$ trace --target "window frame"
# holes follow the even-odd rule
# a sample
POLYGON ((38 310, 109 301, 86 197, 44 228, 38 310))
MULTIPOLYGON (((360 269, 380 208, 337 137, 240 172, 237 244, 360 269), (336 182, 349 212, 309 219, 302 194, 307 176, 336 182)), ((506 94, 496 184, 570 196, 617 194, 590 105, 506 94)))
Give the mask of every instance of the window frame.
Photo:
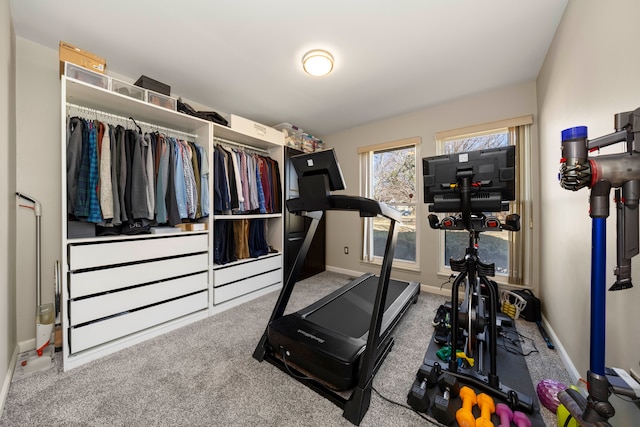
MULTIPOLYGON (((382 143, 358 147, 358 151, 360 174, 360 178, 359 187, 361 196, 373 199, 373 155, 377 152, 413 147, 415 152, 415 169, 414 186, 415 190, 412 202, 406 203, 407 206, 413 206, 415 211, 415 221, 416 225, 415 234, 415 243, 416 257, 415 261, 393 258, 393 268, 397 268, 415 271, 419 271, 420 261, 420 247, 419 226, 420 222, 419 195, 419 157, 421 141, 421 137, 416 136, 382 143)), ((362 246, 361 261, 377 265, 381 265, 382 261, 382 257, 374 255, 373 218, 366 217, 362 219, 362 246)))
MULTIPOLYGON (((532 143, 531 128, 533 121, 533 115, 529 115, 436 133, 435 137, 437 154, 444 154, 444 146, 447 141, 461 139, 508 130, 510 143, 516 147, 516 172, 517 176, 516 191, 516 200, 510 202, 510 212, 520 214, 521 231, 516 232, 502 231, 508 233, 509 271, 507 275, 500 274, 493 278, 498 282, 514 286, 521 286, 530 287, 532 272, 533 232, 532 199, 533 189, 531 167, 533 161, 531 147, 532 143)), ((445 233, 439 232, 438 237, 438 261, 437 272, 440 276, 449 277, 452 271, 445 263, 445 233)))

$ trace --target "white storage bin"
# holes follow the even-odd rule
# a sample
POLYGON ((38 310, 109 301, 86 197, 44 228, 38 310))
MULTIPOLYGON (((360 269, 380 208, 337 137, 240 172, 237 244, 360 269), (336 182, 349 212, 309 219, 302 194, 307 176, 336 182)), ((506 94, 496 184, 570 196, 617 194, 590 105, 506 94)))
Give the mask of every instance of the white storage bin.
POLYGON ((110 86, 110 77, 105 75, 94 72, 80 66, 76 65, 72 63, 66 62, 65 65, 65 74, 67 77, 75 79, 104 89, 109 90, 110 86))
POLYGON ((137 86, 112 78, 111 85, 111 91, 136 99, 143 101, 147 100, 146 90, 137 86))
POLYGON ((168 109, 173 110, 177 110, 177 100, 168 96, 153 91, 147 90, 147 102, 168 109))

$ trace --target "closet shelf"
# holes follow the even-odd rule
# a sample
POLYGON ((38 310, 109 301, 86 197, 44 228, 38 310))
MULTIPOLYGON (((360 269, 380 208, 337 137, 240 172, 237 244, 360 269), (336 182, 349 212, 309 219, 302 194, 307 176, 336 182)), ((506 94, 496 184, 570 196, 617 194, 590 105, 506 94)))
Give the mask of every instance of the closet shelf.
POLYGON ((275 253, 270 253, 266 255, 260 256, 256 258, 246 258, 231 262, 224 264, 213 264, 213 270, 216 270, 231 267, 263 260, 266 259, 280 256, 283 254, 280 252, 273 252, 275 253))
POLYGON ((283 213, 270 213, 268 214, 232 214, 218 215, 214 215, 214 220, 230 220, 251 219, 260 219, 281 218, 283 213))
POLYGON ((117 235, 74 238, 66 238, 67 243, 71 243, 75 244, 80 243, 90 243, 126 240, 131 240, 150 239, 159 238, 176 237, 189 235, 208 234, 207 230, 201 231, 189 231, 173 233, 167 233, 132 235, 127 235, 121 234, 117 235))
POLYGON ((113 114, 121 114, 125 111, 137 120, 154 123, 160 126, 169 127, 187 133, 195 133, 201 128, 210 126, 208 121, 164 108, 114 92, 110 91, 67 77, 66 101, 75 104, 113 114))

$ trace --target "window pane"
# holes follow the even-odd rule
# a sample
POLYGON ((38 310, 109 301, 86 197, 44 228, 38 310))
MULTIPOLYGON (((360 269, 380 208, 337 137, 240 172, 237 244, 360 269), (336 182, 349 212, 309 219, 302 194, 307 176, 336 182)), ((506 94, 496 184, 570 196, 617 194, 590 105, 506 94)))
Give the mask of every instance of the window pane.
POLYGON ((504 147, 509 145, 509 135, 507 130, 502 131, 502 132, 485 135, 476 136, 454 140, 449 140, 444 143, 444 154, 449 154, 459 152, 463 152, 491 148, 504 147))
MULTIPOLYGON (((396 225, 398 229, 398 237, 394 259, 416 262, 416 210, 413 198, 415 194, 416 170, 416 150, 414 146, 404 148, 373 152, 373 198, 386 204, 400 211, 403 217, 401 223, 396 225)), ((377 217, 373 219, 373 234, 374 238, 373 251, 374 256, 380 257, 384 256, 386 239, 389 228, 389 219, 377 217)))
MULTIPOLYGON (((488 264, 495 263, 495 268, 496 274, 507 275, 509 264, 508 237, 507 232, 482 232, 479 239, 478 256, 481 261, 488 264)), ((450 266, 450 259, 458 260, 464 257, 465 251, 469 244, 469 233, 466 231, 445 231, 445 265, 450 266)))
MULTIPOLYGON (((398 229, 398 235, 394 258, 400 260, 416 262, 416 206, 403 206, 392 206, 400 211, 403 217, 402 222, 396 225, 398 229)), ((374 256, 383 257, 385 248, 389 224, 389 220, 385 218, 377 217, 373 220, 374 234, 374 256)))

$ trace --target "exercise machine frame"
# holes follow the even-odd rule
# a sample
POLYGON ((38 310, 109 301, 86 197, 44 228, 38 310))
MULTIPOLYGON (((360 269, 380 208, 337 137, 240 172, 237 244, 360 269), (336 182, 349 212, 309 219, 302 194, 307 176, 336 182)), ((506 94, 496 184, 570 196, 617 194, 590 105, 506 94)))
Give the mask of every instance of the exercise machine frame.
MULTIPOLYGON (((478 254, 478 244, 480 233, 486 231, 520 231, 520 217, 516 214, 508 214, 504 223, 494 216, 487 216, 480 212, 475 212, 471 196, 482 191, 482 183, 473 181, 473 173, 467 170, 462 170, 457 173, 457 183, 452 183, 451 192, 459 193, 461 213, 456 216, 447 216, 440 221, 436 215, 429 214, 429 223, 432 228, 444 230, 467 230, 469 234, 469 243, 463 258, 459 260, 450 259, 451 269, 459 273, 454 280, 451 292, 452 304, 450 343, 452 347, 451 355, 446 370, 460 380, 509 403, 510 407, 531 413, 533 409, 533 400, 528 396, 501 383, 498 376, 496 364, 497 348, 497 328, 496 315, 498 310, 499 296, 497 285, 487 277, 495 275, 495 263, 487 264, 480 261, 478 254), (482 338, 477 340, 475 353, 480 357, 473 369, 458 366, 457 351, 453 351, 453 346, 457 349, 459 326, 461 322, 467 324, 467 341, 464 348, 470 348, 473 342, 480 333, 482 338), (489 370, 485 376, 484 341, 488 341, 489 359, 489 370), (463 311, 459 307, 459 287, 465 285, 463 311), (483 285, 486 290, 489 308, 487 314, 482 291, 483 285), (474 294, 476 300, 474 317, 472 307, 474 294)), ((431 207, 431 211, 442 212, 436 201, 436 206, 431 207)), ((434 369, 436 362, 428 367, 434 369)), ((502 202, 503 210, 507 207, 502 202)))
MULTIPOLYGON (((380 215, 390 220, 385 249, 364 353, 361 357, 361 364, 357 384, 348 397, 343 393, 337 392, 320 380, 309 377, 277 356, 277 349, 273 348, 269 342, 266 328, 252 356, 259 361, 266 360, 283 371, 323 396, 344 410, 343 417, 358 426, 369 408, 372 391, 372 380, 394 344, 390 333, 381 335, 381 330, 388 287, 398 234, 396 225, 402 218, 401 213, 380 202, 362 197, 330 194, 330 188, 335 188, 328 174, 319 174, 299 176, 299 185, 300 197, 287 200, 287 207, 290 212, 306 216, 312 220, 291 271, 280 293, 268 324, 284 316, 285 311, 296 282, 302 270, 304 261, 319 223, 326 210, 358 211, 361 217, 374 217, 380 215)), ((386 331, 391 331, 408 308, 409 303, 386 331)))

